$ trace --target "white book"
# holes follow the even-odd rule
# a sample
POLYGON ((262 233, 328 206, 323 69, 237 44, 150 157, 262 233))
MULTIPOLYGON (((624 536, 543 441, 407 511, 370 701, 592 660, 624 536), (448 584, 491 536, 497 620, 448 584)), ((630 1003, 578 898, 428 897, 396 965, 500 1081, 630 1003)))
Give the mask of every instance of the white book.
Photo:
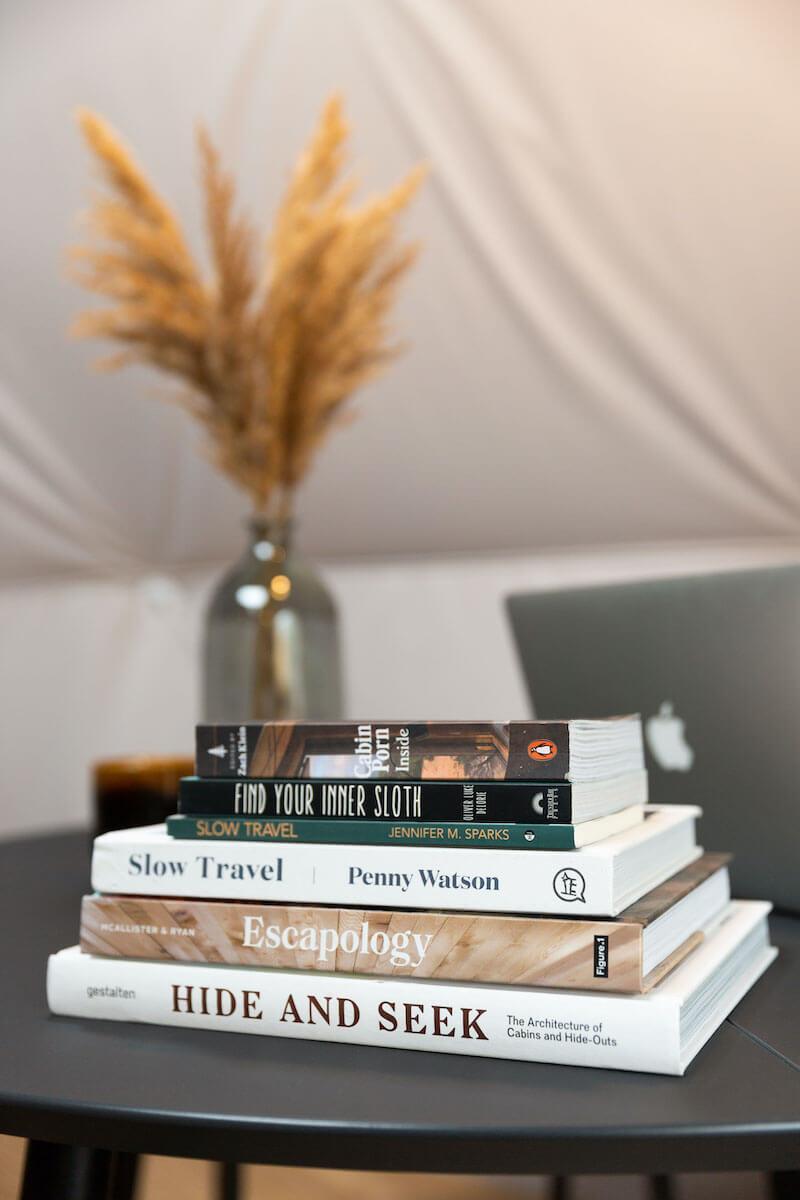
POLYGON ((107 833, 95 839, 92 863, 92 887, 97 892, 227 899, 282 901, 367 907, 436 908, 446 910, 581 916, 614 916, 702 854, 695 841, 696 806, 648 806, 642 823, 595 844, 568 851, 506 850, 422 847, 415 845, 381 846, 181 840, 169 837, 163 825, 107 833))
POLYGON ((50 956, 46 995, 53 1014, 424 1050, 479 1056, 681 1075, 702 1046, 777 954, 769 944, 767 916, 771 906, 761 902, 735 902, 726 910, 714 932, 658 986, 645 995, 620 995, 393 978, 374 978, 224 965, 104 958, 81 953, 77 946, 50 956))

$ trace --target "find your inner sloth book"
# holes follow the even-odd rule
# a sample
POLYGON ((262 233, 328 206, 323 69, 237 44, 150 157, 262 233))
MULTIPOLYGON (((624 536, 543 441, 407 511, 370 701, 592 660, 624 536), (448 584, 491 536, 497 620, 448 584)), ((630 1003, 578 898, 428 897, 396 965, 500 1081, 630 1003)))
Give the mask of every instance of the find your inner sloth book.
POLYGON ((534 914, 614 916, 701 855, 695 840, 696 807, 672 805, 648 807, 642 821, 625 831, 578 850, 540 852, 449 847, 440 850, 426 845, 318 845, 288 842, 269 845, 245 841, 183 841, 169 837, 163 825, 106 833, 95 840, 92 862, 92 888, 98 892, 374 907, 409 907, 534 914))
POLYGON ((546 824, 580 824, 647 801, 647 771, 635 770, 613 778, 577 783, 559 781, 425 780, 404 782, 398 781, 327 779, 207 779, 194 776, 180 780, 177 813, 189 816, 250 816, 281 820, 287 818, 351 821, 409 821, 546 824))
POLYGON ((608 778, 644 768, 641 722, 638 714, 591 720, 484 722, 252 722, 235 725, 198 725, 196 731, 196 773, 204 777, 365 779, 518 780, 560 780, 579 782, 608 778))
POLYGON ((88 895, 82 901, 80 944, 84 952, 104 956, 231 964, 256 968, 310 970, 360 975, 407 976, 418 978, 637 993, 647 991, 701 942, 731 899, 726 855, 706 854, 611 920, 568 919, 418 911, 241 903, 180 898, 88 895))

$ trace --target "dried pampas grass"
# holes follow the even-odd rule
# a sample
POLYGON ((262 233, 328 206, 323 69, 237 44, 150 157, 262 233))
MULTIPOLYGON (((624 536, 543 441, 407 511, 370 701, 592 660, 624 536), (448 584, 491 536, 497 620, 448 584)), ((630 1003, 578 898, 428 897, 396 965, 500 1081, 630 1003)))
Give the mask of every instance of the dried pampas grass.
POLYGON ((158 367, 184 381, 191 410, 208 430, 215 462, 250 495, 257 511, 285 517, 290 512, 293 494, 321 443, 345 413, 346 403, 356 389, 379 373, 396 351, 390 340, 389 315, 399 282, 414 260, 417 247, 398 243, 397 222, 420 183, 422 172, 418 167, 398 186, 358 207, 352 205, 353 183, 342 179, 348 130, 338 96, 327 101, 317 128, 295 168, 262 257, 256 228, 235 207, 235 186, 207 132, 200 128, 198 143, 212 277, 207 279, 192 256, 177 220, 112 129, 98 115, 83 109, 77 119, 102 173, 107 190, 95 199, 87 215, 88 243, 73 249, 74 275, 82 285, 113 303, 80 315, 73 328, 75 335, 107 338, 121 348, 98 365, 111 369, 138 362, 158 367))

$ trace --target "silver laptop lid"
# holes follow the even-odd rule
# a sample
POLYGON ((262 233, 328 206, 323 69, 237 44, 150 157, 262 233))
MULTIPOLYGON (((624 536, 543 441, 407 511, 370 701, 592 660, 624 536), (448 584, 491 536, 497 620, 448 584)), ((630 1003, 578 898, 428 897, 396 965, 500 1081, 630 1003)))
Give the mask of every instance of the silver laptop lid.
POLYGON ((643 716, 652 801, 697 803, 705 810, 698 834, 706 849, 735 852, 732 875, 736 895, 769 899, 786 909, 800 910, 800 566, 516 596, 507 600, 511 622, 536 715, 545 717, 594 716, 638 710, 643 716))

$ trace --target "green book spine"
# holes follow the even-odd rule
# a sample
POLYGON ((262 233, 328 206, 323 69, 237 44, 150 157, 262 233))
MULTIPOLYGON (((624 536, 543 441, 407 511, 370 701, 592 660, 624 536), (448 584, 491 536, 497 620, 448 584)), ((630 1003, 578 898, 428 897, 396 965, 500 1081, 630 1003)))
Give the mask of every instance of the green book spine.
POLYGON ((171 836, 180 839, 323 843, 328 844, 395 845, 474 848, 479 849, 526 849, 567 850, 575 848, 574 825, 537 825, 442 822, 435 823, 370 821, 347 822, 315 819, 275 820, 247 817, 174 815, 167 818, 167 830, 171 836))

